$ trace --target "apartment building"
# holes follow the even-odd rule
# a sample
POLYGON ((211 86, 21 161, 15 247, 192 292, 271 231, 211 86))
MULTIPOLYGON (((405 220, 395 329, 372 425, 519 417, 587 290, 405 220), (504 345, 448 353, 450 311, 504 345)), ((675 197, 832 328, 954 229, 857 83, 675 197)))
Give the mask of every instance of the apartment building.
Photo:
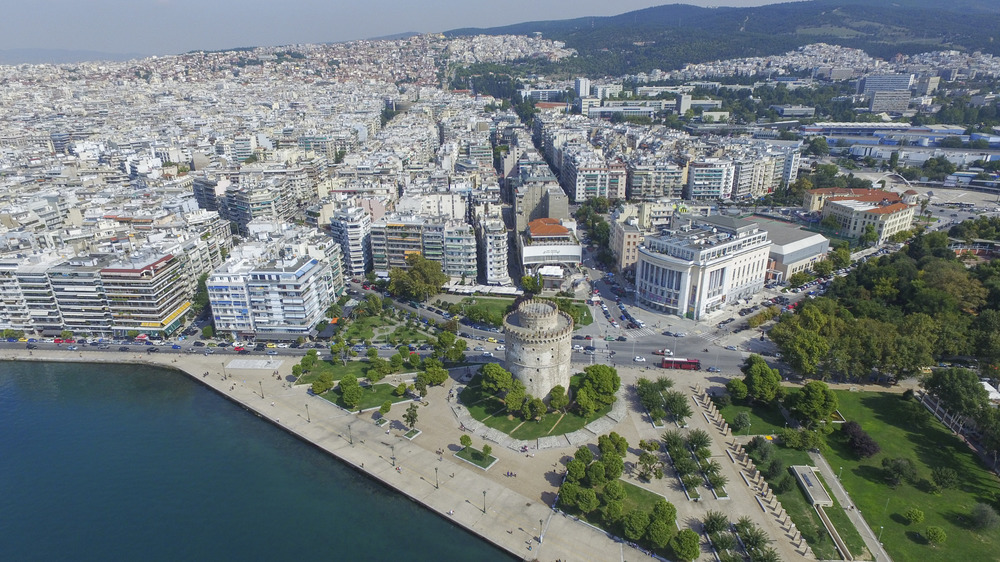
POLYGON ((152 335, 169 336, 182 325, 184 313, 191 307, 188 273, 183 256, 157 253, 137 253, 127 258, 114 261, 99 271, 113 322, 114 336, 126 336, 141 333, 152 335))
POLYGON ((486 285, 501 286, 510 286, 512 283, 509 271, 509 245, 507 228, 498 214, 491 216, 482 216, 478 222, 479 262, 481 266, 481 279, 486 285))
POLYGON ((562 184, 568 194, 572 197, 575 202, 580 202, 597 197, 605 197, 611 199, 624 199, 626 195, 627 175, 627 168, 624 162, 617 160, 609 162, 591 151, 583 150, 567 153, 562 170, 562 184))
POLYGON ((372 269, 371 230, 371 214, 359 207, 349 207, 335 213, 330 223, 333 238, 341 245, 343 260, 343 271, 345 275, 355 277, 362 276, 372 269))
POLYGON ((638 260, 638 249, 644 239, 643 233, 638 226, 638 220, 631 219, 625 222, 613 221, 610 228, 609 247, 615 257, 615 266, 618 271, 624 271, 632 267, 638 260))
POLYGON ((735 167, 731 160, 726 159, 701 157, 688 164, 688 179, 685 198, 694 200, 717 199, 728 199, 732 197, 732 193, 735 167))
POLYGON ((629 201, 655 201, 662 198, 680 199, 683 195, 687 180, 687 168, 666 157, 640 157, 630 161, 627 166, 627 192, 629 201))
POLYGON ((444 273, 452 277, 463 277, 474 279, 478 277, 478 260, 475 230, 465 222, 451 220, 444 217, 430 217, 419 215, 391 215, 371 224, 371 241, 374 272, 384 277, 394 268, 408 269, 407 256, 411 254, 421 254, 426 258, 440 263, 444 273))
POLYGON ((647 238, 638 251, 638 261, 636 265, 636 298, 640 306, 688 318, 700 319, 723 307, 726 303, 752 296, 763 288, 767 271, 768 256, 771 243, 767 232, 754 222, 730 217, 714 216, 698 219, 693 223, 668 235, 647 238))

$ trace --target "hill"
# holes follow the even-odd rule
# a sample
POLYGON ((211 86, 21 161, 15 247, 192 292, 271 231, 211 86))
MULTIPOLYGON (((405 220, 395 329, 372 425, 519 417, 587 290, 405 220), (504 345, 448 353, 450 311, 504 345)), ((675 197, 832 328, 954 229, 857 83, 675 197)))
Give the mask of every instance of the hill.
POLYGON ((679 68, 688 63, 730 58, 779 54, 809 43, 824 42, 865 49, 871 55, 887 58, 899 53, 908 54, 942 49, 975 50, 1000 54, 1000 43, 992 41, 1000 24, 1000 3, 977 0, 957 0, 943 4, 932 0, 902 0, 874 5, 858 0, 814 0, 745 8, 704 8, 680 4, 664 5, 607 17, 587 17, 565 20, 537 21, 485 29, 466 28, 446 32, 447 36, 479 34, 529 34, 540 31, 547 38, 563 41, 581 56, 551 64, 531 62, 532 70, 552 74, 582 74, 597 75, 679 68))

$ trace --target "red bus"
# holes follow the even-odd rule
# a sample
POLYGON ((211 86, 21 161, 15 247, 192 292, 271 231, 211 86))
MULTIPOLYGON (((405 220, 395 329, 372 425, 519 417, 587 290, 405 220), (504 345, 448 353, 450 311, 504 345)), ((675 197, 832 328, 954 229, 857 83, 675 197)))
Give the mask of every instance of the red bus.
POLYGON ((701 362, 697 359, 690 359, 665 357, 662 361, 662 367, 667 368, 689 370, 701 370, 701 362))

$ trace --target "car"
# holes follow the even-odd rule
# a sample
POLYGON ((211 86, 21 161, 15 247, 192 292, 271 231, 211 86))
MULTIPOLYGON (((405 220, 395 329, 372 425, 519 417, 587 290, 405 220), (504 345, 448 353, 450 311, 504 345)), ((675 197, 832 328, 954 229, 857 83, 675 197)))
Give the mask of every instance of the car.
POLYGON ((738 349, 737 347, 733 345, 730 345, 725 348, 726 349, 732 351, 737 351, 738 349))
POLYGON ((584 336, 579 335, 575 335, 571 338, 574 340, 583 340, 584 338, 584 336))
POLYGON ((488 337, 486 341, 489 343, 498 343, 497 339, 493 337, 488 337))
POLYGON ((633 360, 635 362, 646 362, 646 358, 641 356, 635 356, 633 360))
POLYGON ((240 355, 248 355, 252 352, 251 351, 246 349, 243 349, 237 352, 240 355))
POLYGON ((576 344, 578 345, 573 345, 572 348, 575 351, 583 351, 583 347, 584 346, 576 344))
POLYGON ((29 350, 38 348, 37 347, 37 344, 31 343, 26 343, 26 349, 30 349, 29 350))
POLYGON ((270 356, 278 355, 278 354, 277 350, 271 349, 273 350, 268 350, 266 354, 270 356))
POLYGON ((266 348, 270 348, 272 349, 277 347, 278 346, 274 343, 267 343, 266 346, 266 348))
POLYGON ((75 351, 79 349, 78 346, 74 345, 70 345, 66 348, 71 351, 75 351))
POLYGON ((151 347, 147 349, 146 348, 147 353, 152 353, 157 352, 160 350, 156 347, 151 347))
POLYGON ((486 351, 488 352, 483 352, 482 355, 484 357, 492 357, 494 356, 493 353, 486 351))
POLYGON ((710 367, 706 370, 709 372, 714 373, 720 373, 721 371, 722 370, 717 367, 710 367))
POLYGON ((591 340, 593 339, 591 335, 587 335, 583 337, 585 338, 583 339, 587 340, 591 340))
POLYGON ((245 350, 245 347, 241 346, 235 346, 234 345, 233 350, 238 352, 241 351, 245 350))
POLYGON ((118 350, 122 352, 127 352, 129 351, 129 347, 127 346, 120 346, 118 350))
POLYGON ((59 344, 64 343, 64 340, 61 338, 55 338, 53 341, 53 343, 59 344))
POLYGON ((193 346, 198 347, 204 347, 206 344, 204 342, 200 341, 195 341, 193 344, 193 346))
POLYGON ((106 344, 100 344, 97 349, 104 350, 110 349, 110 345, 106 344))
POLYGON ((618 336, 617 339, 617 341, 623 342, 627 341, 627 337, 625 336, 618 336))
POLYGON ((171 347, 171 349, 178 350, 182 348, 182 346, 178 344, 172 344, 171 347))
POLYGON ((495 349, 497 351, 505 351, 505 345, 500 344, 502 345, 497 345, 495 349))
POLYGON ((288 347, 292 349, 300 348, 301 344, 297 342, 294 342, 288 345, 288 347))
POLYGON ((596 349, 594 346, 590 345, 586 346, 584 348, 585 351, 595 351, 596 349))
POLYGON ((673 336, 678 338, 682 338, 687 336, 687 333, 683 332, 677 332, 673 334, 673 336))
POLYGON ((476 346, 472 349, 475 351, 485 351, 485 347, 483 346, 476 346))

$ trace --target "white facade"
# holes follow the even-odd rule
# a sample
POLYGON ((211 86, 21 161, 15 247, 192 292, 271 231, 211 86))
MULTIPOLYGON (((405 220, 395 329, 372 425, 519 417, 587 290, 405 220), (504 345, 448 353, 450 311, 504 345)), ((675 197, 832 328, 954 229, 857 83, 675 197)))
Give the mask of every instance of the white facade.
POLYGON ((340 243, 343 256, 343 271, 345 276, 362 276, 372 268, 371 239, 371 217, 364 209, 357 207, 351 207, 336 213, 330 222, 334 238, 340 243))
POLYGON ((498 217, 491 217, 480 220, 479 229, 481 256, 484 272, 484 280, 487 285, 508 286, 512 284, 509 272, 509 262, 508 257, 509 253, 508 232, 502 220, 498 217))
POLYGON ((691 230, 677 232, 673 235, 646 239, 644 246, 640 247, 636 273, 636 299, 641 306, 694 319, 700 319, 734 300, 752 296, 763 288, 771 243, 766 232, 753 222, 725 217, 710 217, 703 219, 691 230))
POLYGON ((734 181, 735 167, 731 160, 715 158, 701 158, 690 163, 688 169, 688 178, 686 198, 694 200, 713 199, 731 199, 734 181))

